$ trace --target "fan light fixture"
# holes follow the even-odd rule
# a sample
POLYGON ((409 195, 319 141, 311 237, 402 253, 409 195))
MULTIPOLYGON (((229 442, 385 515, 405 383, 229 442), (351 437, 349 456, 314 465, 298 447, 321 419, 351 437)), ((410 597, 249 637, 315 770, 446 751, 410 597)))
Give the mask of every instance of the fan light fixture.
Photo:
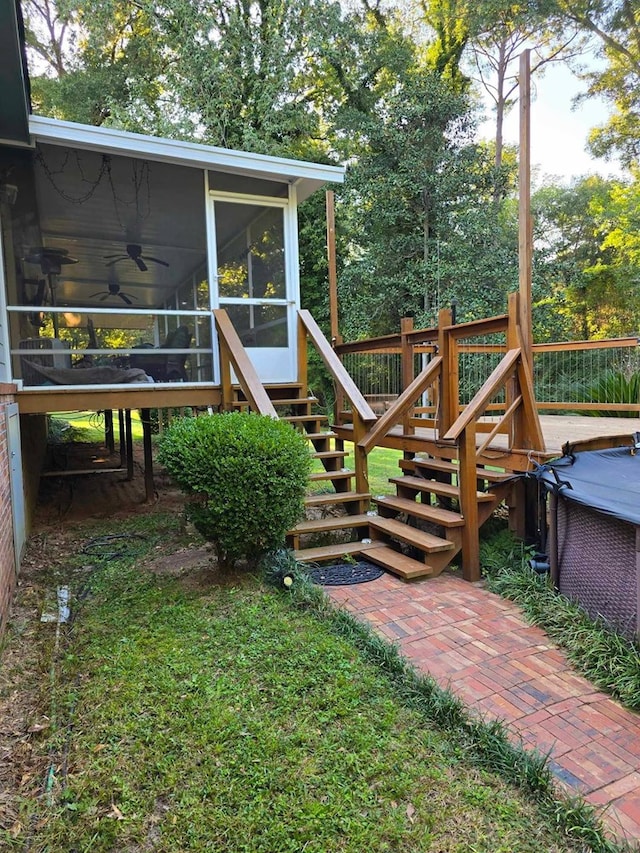
POLYGON ((145 262, 149 261, 169 268, 169 263, 161 259, 155 257, 142 254, 142 245, 135 243, 128 243, 126 246, 126 254, 116 255, 107 255, 103 257, 106 259, 112 259, 105 266, 110 267, 123 260, 131 259, 135 263, 140 271, 145 272, 149 270, 145 262))

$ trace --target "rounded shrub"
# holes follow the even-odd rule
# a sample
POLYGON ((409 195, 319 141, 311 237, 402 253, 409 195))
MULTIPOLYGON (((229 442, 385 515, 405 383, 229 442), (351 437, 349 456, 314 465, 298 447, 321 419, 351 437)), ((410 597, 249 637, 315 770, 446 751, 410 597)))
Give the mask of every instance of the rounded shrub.
POLYGON ((188 497, 186 513, 198 531, 215 546, 220 568, 230 568, 242 557, 253 566, 263 554, 282 545, 286 533, 301 517, 304 507, 304 497, 311 465, 310 453, 305 437, 286 422, 250 413, 235 412, 174 420, 161 438, 158 458, 188 497))

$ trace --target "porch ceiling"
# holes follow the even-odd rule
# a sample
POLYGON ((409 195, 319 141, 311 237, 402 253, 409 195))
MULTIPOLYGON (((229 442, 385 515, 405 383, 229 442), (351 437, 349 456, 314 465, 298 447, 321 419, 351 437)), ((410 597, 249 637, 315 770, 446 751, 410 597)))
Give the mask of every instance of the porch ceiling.
MULTIPOLYGON (((328 181, 342 182, 343 169, 333 167, 127 133, 109 128, 98 128, 31 116, 30 131, 36 146, 34 188, 38 219, 31 241, 24 246, 23 256, 37 259, 25 265, 25 275, 35 281, 43 274, 35 250, 40 246, 67 252, 77 263, 64 264, 54 281, 56 302, 59 307, 79 308, 87 306, 124 308, 129 304, 113 290, 119 287, 136 309, 161 308, 194 274, 205 277, 207 250, 204 171, 222 176, 231 190, 236 182, 247 193, 257 182, 280 189, 272 194, 286 197, 288 186, 295 183, 299 200, 328 181), (140 270, 132 254, 140 251, 147 270, 140 270)), ((216 222, 219 234, 232 227, 232 222, 216 222)))
MULTIPOLYGON (((131 297, 134 308, 160 307, 189 276, 204 266, 206 259, 206 240, 202 174, 199 170, 120 157, 105 157, 99 152, 81 151, 71 155, 66 147, 43 145, 38 148, 35 170, 35 187, 41 244, 47 248, 65 250, 77 263, 63 264, 56 285, 58 304, 71 307, 104 304, 123 308, 125 302, 108 294, 109 285, 117 285, 131 297), (147 270, 143 272, 127 253, 127 244, 140 245, 147 270), (154 262, 151 257, 164 261, 168 266, 154 262)), ((40 271, 38 262, 28 266, 36 278, 40 271)))

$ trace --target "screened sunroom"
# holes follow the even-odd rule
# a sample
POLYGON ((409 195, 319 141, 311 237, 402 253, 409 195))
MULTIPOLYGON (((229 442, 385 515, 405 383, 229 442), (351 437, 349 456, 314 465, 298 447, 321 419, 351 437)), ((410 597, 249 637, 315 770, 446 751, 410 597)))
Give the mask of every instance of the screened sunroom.
POLYGON ((263 382, 292 382, 296 367, 296 310, 299 306, 297 203, 327 181, 342 181, 342 169, 178 142, 32 117, 30 121, 31 147, 0 146, 0 204, 3 288, 0 293, 0 369, 2 381, 14 381, 22 391, 161 386, 211 387, 219 382, 213 308, 225 307, 263 382))

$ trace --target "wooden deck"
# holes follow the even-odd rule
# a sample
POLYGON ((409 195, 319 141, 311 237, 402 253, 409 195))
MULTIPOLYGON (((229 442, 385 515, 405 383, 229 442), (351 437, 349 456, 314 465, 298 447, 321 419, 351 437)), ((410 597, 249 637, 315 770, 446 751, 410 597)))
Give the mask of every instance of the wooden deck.
POLYGON ((547 450, 555 455, 559 455, 564 444, 568 442, 572 443, 605 437, 620 436, 630 436, 634 433, 640 431, 640 418, 590 417, 575 415, 568 416, 552 415, 541 415, 540 420, 547 450))
POLYGON ((53 387, 34 389, 26 389, 16 392, 15 396, 21 414, 40 414, 64 411, 92 411, 140 409, 147 408, 176 408, 192 406, 199 407, 218 406, 221 399, 219 386, 196 386, 179 383, 170 386, 162 385, 108 387, 78 388, 59 388, 53 387))
MULTIPOLYGON (((611 438, 612 444, 616 444, 615 437, 624 437, 623 443, 630 443, 631 438, 635 432, 640 432, 640 418, 591 417, 576 415, 567 416, 555 415, 540 415, 540 422, 545 443, 545 451, 526 454, 524 459, 511 459, 514 470, 527 470, 526 456, 530 455, 532 459, 539 462, 562 455, 562 448, 567 442, 574 443, 611 438)), ((410 452, 430 451, 437 444, 440 452, 446 456, 446 448, 438 443, 435 429, 417 428, 414 437, 403 436, 401 426, 395 426, 387 435, 379 441, 379 445, 410 452)), ((499 434, 492 443, 489 452, 494 451, 503 458, 506 467, 510 467, 506 457, 507 437, 499 434)), ((352 440, 352 424, 345 424, 334 428, 340 437, 346 440, 352 440)), ((455 458, 456 451, 452 448, 451 458, 455 458)))

